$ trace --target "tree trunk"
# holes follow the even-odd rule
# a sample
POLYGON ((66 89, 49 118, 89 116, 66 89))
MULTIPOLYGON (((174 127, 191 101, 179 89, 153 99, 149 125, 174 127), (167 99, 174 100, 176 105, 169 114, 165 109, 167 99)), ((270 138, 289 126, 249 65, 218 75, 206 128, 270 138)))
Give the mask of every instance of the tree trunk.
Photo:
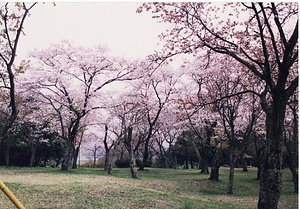
POLYGON ((132 178, 138 178, 137 170, 137 166, 135 157, 131 157, 130 164, 131 174, 132 178))
POLYGON ((112 173, 112 166, 113 165, 109 164, 108 169, 108 174, 111 175, 112 173))
POLYGON ((191 169, 195 169, 194 168, 193 160, 191 159, 190 159, 191 169))
POLYGON ((174 159, 173 164, 173 168, 176 169, 177 169, 178 164, 177 157, 173 151, 173 157, 174 159))
POLYGON ((185 159, 185 169, 189 169, 189 160, 187 156, 185 159))
POLYGON ((248 172, 247 163, 247 159, 246 161, 243 155, 241 157, 241 163, 243 168, 243 172, 248 172))
POLYGON ((208 161, 206 153, 207 154, 206 152, 203 157, 202 155, 201 168, 201 172, 199 173, 209 173, 208 168, 208 161))
POLYGON ((68 138, 67 141, 65 151, 62 162, 61 169, 63 171, 67 171, 69 169, 72 153, 72 144, 69 140, 68 138))
POLYGON ((10 149, 10 146, 8 145, 6 145, 4 149, 5 163, 6 167, 9 167, 10 163, 10 151, 9 153, 10 149))
POLYGON ((143 160, 139 168, 139 170, 144 170, 144 168, 147 162, 149 154, 149 139, 147 139, 145 143, 144 149, 143 160))
POLYGON ((220 149, 216 148, 215 149, 215 150, 212 162, 211 168, 211 172, 209 180, 219 181, 219 169, 221 165, 222 159, 222 151, 220 149))
POLYGON ((291 173, 292 171, 292 175, 294 186, 294 192, 297 193, 298 193, 298 169, 295 169, 295 166, 291 167, 290 166, 291 173))
POLYGON ((114 143, 114 145, 111 156, 108 160, 109 161, 108 164, 108 174, 112 174, 112 165, 114 162, 115 154, 117 150, 118 146, 120 142, 119 139, 114 143))
POLYGON ((108 170, 109 169, 110 161, 109 163, 110 154, 110 150, 106 150, 105 157, 104 166, 104 170, 108 170))
POLYGON ((72 165, 72 169, 77 169, 77 162, 80 148, 78 147, 80 146, 77 146, 74 152, 72 165))
POLYGON ((33 145, 35 144, 32 142, 31 149, 31 155, 29 165, 29 167, 33 167, 34 166, 34 162, 36 154, 37 149, 37 145, 33 145))
MULTIPOLYGON (((197 147, 196 146, 195 142, 191 139, 191 142, 193 146, 195 152, 198 159, 199 165, 199 169, 201 164, 202 166, 202 158, 197 147)), ((202 174, 202 171, 201 172, 202 174)))
POLYGON ((235 164, 234 159, 234 153, 235 143, 232 141, 234 140, 233 138, 231 143, 230 146, 230 155, 229 164, 230 168, 229 171, 229 181, 228 183, 227 194, 233 194, 233 189, 234 173, 234 168, 235 164))
POLYGON ((266 209, 264 208, 277 209, 280 196, 282 182, 281 177, 282 157, 283 135, 284 120, 285 118, 286 101, 282 101, 282 98, 277 97, 273 96, 273 106, 269 108, 266 112, 266 128, 267 132, 266 137, 266 145, 263 151, 262 156, 263 158, 261 164, 260 185, 258 207, 258 209, 266 209))
POLYGON ((209 152, 211 148, 210 141, 211 143, 211 138, 214 134, 214 127, 216 127, 217 122, 213 122, 213 123, 209 125, 207 124, 205 127, 206 134, 206 138, 204 146, 204 150, 202 158, 202 168, 201 173, 209 173, 208 159, 209 153, 209 152))
POLYGON ((105 131, 104 142, 105 154, 104 169, 105 170, 109 170, 109 166, 111 166, 110 157, 110 152, 115 143, 114 141, 109 147, 108 144, 107 140, 108 132, 108 127, 109 126, 105 125, 105 131))
POLYGON ((256 146, 256 152, 255 163, 257 167, 257 176, 256 180, 260 180, 261 172, 261 163, 263 158, 262 154, 263 156, 263 150, 265 145, 262 145, 264 146, 258 149, 257 148, 256 146))
POLYGON ((286 149, 287 147, 288 161, 288 166, 292 173, 292 175, 294 186, 294 192, 298 193, 298 147, 298 115, 296 108, 294 108, 292 109, 294 118, 293 121, 293 128, 289 135, 290 137, 285 136, 284 139, 286 149))
POLYGON ((134 147, 132 137, 132 127, 130 127, 128 131, 128 142, 129 142, 128 144, 130 160, 130 164, 131 174, 132 178, 138 178, 137 171, 137 166, 135 157, 134 152, 134 147))
POLYGON ((286 141, 286 146, 288 154, 288 162, 287 164, 290 170, 291 170, 294 186, 294 190, 297 194, 298 192, 298 149, 298 145, 292 144, 294 145, 289 145, 286 141))

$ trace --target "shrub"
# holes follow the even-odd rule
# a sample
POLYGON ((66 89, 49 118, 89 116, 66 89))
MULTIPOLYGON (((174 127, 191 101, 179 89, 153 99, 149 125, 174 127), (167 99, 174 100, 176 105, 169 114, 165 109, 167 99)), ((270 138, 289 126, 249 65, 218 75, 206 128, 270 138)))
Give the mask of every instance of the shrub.
MULTIPOLYGON (((130 160, 129 158, 125 158, 125 159, 116 160, 115 163, 116 167, 121 168, 126 168, 130 167, 130 160)), ((149 159, 146 163, 145 167, 151 167, 152 165, 152 161, 150 160, 149 159)), ((138 159, 136 159, 137 167, 141 167, 140 166, 142 162, 142 160, 138 159)))
POLYGON ((120 159, 115 161, 115 163, 116 167, 121 168, 126 168, 130 167, 130 161, 127 157, 127 159, 120 159))

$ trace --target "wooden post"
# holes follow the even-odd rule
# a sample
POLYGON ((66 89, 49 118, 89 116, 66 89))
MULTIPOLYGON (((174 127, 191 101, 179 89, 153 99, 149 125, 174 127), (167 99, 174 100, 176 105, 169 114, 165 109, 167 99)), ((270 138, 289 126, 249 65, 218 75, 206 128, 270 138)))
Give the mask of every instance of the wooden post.
POLYGON ((1 180, 0 182, 0 187, 1 189, 6 195, 15 205, 18 209, 25 209, 25 208, 18 200, 13 194, 6 186, 1 180))

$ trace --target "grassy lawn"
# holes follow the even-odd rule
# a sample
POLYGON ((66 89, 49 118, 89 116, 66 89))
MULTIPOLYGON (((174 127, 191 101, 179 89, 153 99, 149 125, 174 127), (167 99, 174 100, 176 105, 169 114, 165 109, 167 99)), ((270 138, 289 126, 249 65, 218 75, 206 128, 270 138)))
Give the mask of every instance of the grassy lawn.
MULTIPOLYGON (((234 195, 226 195, 228 172, 227 168, 220 169, 220 182, 215 182, 208 180, 209 174, 200 174, 198 170, 184 170, 166 169, 148 168, 144 171, 139 171, 139 179, 131 179, 129 169, 114 169, 112 175, 107 175, 107 173, 101 169, 83 168, 66 172, 51 168, 6 168, 2 167, 0 171, 1 180, 5 183, 27 209, 57 208, 62 209, 122 208, 167 208, 224 209, 239 209, 256 208, 258 197, 259 182, 255 180, 256 174, 256 170, 250 170, 246 174, 239 169, 235 170, 234 195)), ((293 185, 290 170, 283 170, 283 184, 282 193, 280 201, 280 208, 289 209, 294 209, 298 208, 298 195, 293 192, 293 185)), ((0 208, 3 209, 15 208, 8 198, 2 192, 0 195, 0 208)))

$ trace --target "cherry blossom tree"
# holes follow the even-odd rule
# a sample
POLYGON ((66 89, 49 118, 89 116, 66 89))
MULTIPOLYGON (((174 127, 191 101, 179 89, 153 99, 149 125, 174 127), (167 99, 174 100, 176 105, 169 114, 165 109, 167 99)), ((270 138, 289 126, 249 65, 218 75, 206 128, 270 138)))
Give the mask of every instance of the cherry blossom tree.
POLYGON ((162 111, 170 100, 170 97, 174 90, 174 86, 176 83, 176 77, 169 71, 162 69, 164 68, 159 68, 153 73, 149 74, 142 79, 137 82, 140 82, 136 88, 135 86, 137 92, 143 103, 146 114, 146 126, 144 144, 143 160, 141 165, 139 169, 143 171, 149 156, 149 143, 151 139, 154 132, 158 130, 159 126, 158 122, 162 111))
MULTIPOLYGON (((238 96, 223 99, 217 102, 216 103, 216 108, 220 116, 222 125, 226 134, 226 135, 229 140, 230 153, 229 154, 229 165, 230 169, 229 174, 229 181, 228 185, 227 194, 233 194, 233 189, 234 169, 235 165, 234 152, 236 147, 237 139, 237 123, 240 112, 240 108, 242 99, 242 95, 236 95, 238 96)), ((238 78, 231 80, 229 74, 219 76, 220 80, 214 82, 214 89, 210 89, 210 92, 214 92, 218 95, 214 98, 226 97, 226 95, 236 94, 237 91, 240 91, 240 83, 238 78), (219 85, 222 81, 223 85, 219 85)))
POLYGON ((174 153, 172 149, 172 148, 175 143, 176 139, 180 133, 181 127, 180 128, 178 121, 177 123, 176 110, 176 105, 170 104, 174 101, 172 99, 165 108, 162 110, 161 115, 157 122, 159 126, 157 130, 153 135, 153 140, 151 144, 150 145, 152 151, 158 156, 156 164, 158 167, 176 168, 175 160, 174 157, 174 153))
POLYGON ((109 126, 105 125, 105 133, 103 142, 104 144, 105 151, 105 155, 104 170, 108 170, 108 173, 111 173, 111 168, 112 170, 111 166, 112 166, 109 159, 110 157, 111 151, 114 146, 115 148, 115 142, 116 144, 117 140, 116 141, 112 141, 109 145, 108 132, 108 127, 109 126))
POLYGON ((31 70, 24 75, 29 78, 28 82, 31 92, 43 101, 45 108, 50 108, 53 112, 53 116, 56 120, 60 135, 66 145, 65 154, 62 164, 62 170, 67 170, 72 160, 72 153, 74 153, 76 139, 80 131, 81 127, 84 127, 83 120, 92 110, 102 107, 97 98, 101 89, 113 82, 131 78, 127 77, 132 71, 133 67, 123 61, 112 58, 107 55, 107 49, 100 47, 96 47, 92 49, 80 47, 73 47, 70 43, 66 42, 61 44, 51 46, 48 50, 35 51, 32 55, 35 64, 31 66, 31 70))
POLYGON ((212 150, 216 143, 216 140, 214 140, 215 131, 214 130, 216 126, 219 119, 218 115, 214 109, 213 102, 211 97, 208 93, 207 88, 205 84, 214 81, 214 73, 210 73, 199 70, 203 68, 208 68, 208 64, 204 62, 196 62, 198 61, 191 63, 186 62, 182 67, 182 69, 185 73, 185 81, 181 84, 179 92, 178 108, 179 112, 178 117, 184 127, 194 133, 190 139, 193 146, 196 154, 198 158, 201 169, 201 173, 209 173, 208 168, 208 158, 212 151, 212 150), (200 149, 196 144, 201 144, 200 149))
POLYGON ((137 152, 145 137, 145 122, 146 114, 142 98, 138 98, 135 92, 130 93, 125 91, 113 99, 113 104, 109 110, 110 114, 110 124, 108 124, 108 127, 114 127, 112 131, 115 133, 116 137, 114 151, 115 152, 120 143, 124 145, 128 153, 129 158, 130 162, 131 174, 132 178, 137 178, 138 176, 136 158, 138 154, 137 152))
MULTIPOLYGON (((257 108, 258 105, 256 95, 252 93, 245 94, 239 94, 239 92, 245 92, 247 88, 251 88, 254 92, 259 87, 248 84, 247 80, 243 80, 240 78, 248 75, 241 74, 240 67, 243 67, 239 63, 232 59, 229 59, 224 56, 213 56, 212 54, 208 63, 196 61, 194 65, 197 70, 193 72, 193 78, 196 82, 198 86, 197 96, 193 96, 195 101, 188 103, 197 110, 197 106, 199 110, 210 107, 209 112, 205 114, 207 119, 209 115, 218 114, 219 116, 214 115, 214 123, 209 124, 206 118, 203 124, 206 140, 210 142, 211 137, 214 132, 213 128, 217 126, 217 121, 221 125, 223 130, 229 141, 230 149, 229 159, 230 165, 228 194, 232 194, 234 170, 235 163, 237 159, 233 154, 240 152, 238 157, 242 159, 248 145, 251 143, 250 136, 253 131, 259 114, 260 108, 257 108), (206 71, 199 71, 199 69, 203 69, 204 67, 206 71), (221 66, 217 65, 222 62, 221 66)), ((212 149, 216 146, 210 146, 210 143, 206 143, 205 150, 212 149)), ((220 152, 215 152, 217 158, 219 153, 220 152)), ((191 117, 189 117, 189 121, 191 121, 191 117)))
POLYGON ((91 141, 89 141, 89 144, 93 146, 89 146, 85 147, 85 155, 89 157, 89 158, 92 162, 92 167, 96 168, 97 159, 103 154, 103 148, 100 144, 98 136, 91 134, 88 135, 90 136, 87 136, 91 138, 91 141))
POLYGON ((223 4, 217 3, 165 3, 145 3, 137 10, 140 12, 144 9, 148 11, 150 10, 154 13, 154 17, 173 24, 173 28, 161 36, 166 42, 165 50, 161 56, 156 56, 158 60, 164 59, 179 53, 194 53, 205 52, 208 57, 211 52, 226 55, 233 58, 245 66, 255 80, 263 85, 264 89, 258 92, 254 92, 260 99, 262 108, 266 115, 266 145, 263 151, 263 156, 259 195, 258 208, 277 208, 280 195, 281 181, 281 158, 283 142, 283 132, 284 122, 287 105, 289 99, 295 92, 298 87, 298 7, 297 3, 227 3, 223 4))

